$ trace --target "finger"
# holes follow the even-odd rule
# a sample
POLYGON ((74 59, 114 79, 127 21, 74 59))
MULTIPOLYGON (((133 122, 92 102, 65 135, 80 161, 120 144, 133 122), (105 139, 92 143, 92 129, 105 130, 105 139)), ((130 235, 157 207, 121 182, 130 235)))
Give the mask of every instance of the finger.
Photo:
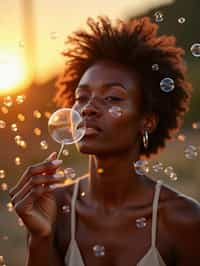
POLYGON ((54 173, 58 167, 62 164, 63 161, 61 160, 54 160, 52 161, 42 162, 28 167, 23 174, 20 179, 17 183, 13 188, 9 190, 9 194, 11 197, 21 189, 30 177, 32 177, 32 176, 46 173, 47 174, 54 173))
POLYGON ((11 199, 11 201, 13 204, 14 205, 26 195, 33 187, 38 186, 44 185, 47 186, 51 184, 55 184, 55 183, 59 184, 63 184, 66 179, 63 175, 56 173, 56 174, 49 176, 35 176, 29 180, 28 181, 11 199))
POLYGON ((54 152, 50 154, 44 161, 48 161, 55 160, 57 157, 57 152, 54 152))

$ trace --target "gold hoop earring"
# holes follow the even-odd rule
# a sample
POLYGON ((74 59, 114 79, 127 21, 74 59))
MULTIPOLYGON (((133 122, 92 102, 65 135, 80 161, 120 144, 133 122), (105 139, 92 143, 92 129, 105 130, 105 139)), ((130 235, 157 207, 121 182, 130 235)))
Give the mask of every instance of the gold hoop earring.
POLYGON ((147 149, 148 147, 149 141, 148 130, 146 129, 145 128, 144 133, 142 137, 144 148, 147 149))

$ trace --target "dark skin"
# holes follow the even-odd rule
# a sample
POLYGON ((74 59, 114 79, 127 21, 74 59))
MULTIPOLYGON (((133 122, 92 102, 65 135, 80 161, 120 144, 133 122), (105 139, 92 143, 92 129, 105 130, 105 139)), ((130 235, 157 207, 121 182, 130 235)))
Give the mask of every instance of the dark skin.
MULTIPOLYGON (((137 75, 124 66, 117 63, 106 61, 100 61, 89 68, 81 78, 76 90, 76 100, 73 107, 82 115, 87 127, 87 135, 76 145, 79 151, 89 155, 89 173, 81 180, 76 205, 76 239, 84 261, 85 265, 106 266, 132 266, 137 264, 147 252, 151 245, 151 229, 152 205, 155 189, 155 181, 146 176, 136 175, 133 166, 133 162, 139 159, 139 148, 142 134, 146 128, 150 133, 157 129, 158 117, 153 114, 141 114, 142 97, 137 75), (92 247, 99 243, 105 246, 106 255, 100 259, 94 256, 92 247), (147 226, 139 230, 135 225, 135 219, 146 216, 147 226), (109 110, 113 105, 121 108, 122 114, 116 118, 109 114, 109 110), (83 197, 79 194, 83 191, 87 194, 83 197), (103 169, 103 173, 98 173, 99 168, 103 169), (99 130, 90 130, 97 127, 99 130)), ((163 185, 161 190, 159 202, 159 215, 158 220, 156 246, 166 265, 173 266, 200 266, 200 247, 198 243, 200 236, 200 205, 196 202, 163 185)), ((51 215, 45 216, 45 221, 38 226, 37 212, 34 225, 28 222, 27 212, 25 216, 23 207, 18 207, 18 212, 23 219, 32 236, 31 249, 28 266, 64 265, 64 259, 70 240, 70 214, 61 212, 62 205, 71 204, 74 184, 66 187, 39 192, 49 196, 52 204, 48 204, 51 215), (33 259, 37 249, 49 259, 48 254, 54 259, 54 263, 33 259), (47 248, 52 242, 54 236, 54 248, 47 248), (44 243, 39 250, 37 243, 44 243), (44 228, 49 228, 49 232, 44 233, 44 228), (34 230, 34 226, 38 228, 37 235, 34 230), (56 225, 53 232, 53 224, 56 225)), ((25 181, 21 181, 10 193, 14 202, 18 202, 26 194, 22 192, 25 181), (18 190, 18 199, 16 195, 18 190)), ((43 163, 33 167, 35 171, 45 172, 49 171, 50 163, 43 163)), ((55 154, 49 158, 50 161, 55 159, 55 154)), ((50 174, 54 173, 56 169, 51 169, 50 174)), ((41 183, 48 182, 42 178, 41 183)))

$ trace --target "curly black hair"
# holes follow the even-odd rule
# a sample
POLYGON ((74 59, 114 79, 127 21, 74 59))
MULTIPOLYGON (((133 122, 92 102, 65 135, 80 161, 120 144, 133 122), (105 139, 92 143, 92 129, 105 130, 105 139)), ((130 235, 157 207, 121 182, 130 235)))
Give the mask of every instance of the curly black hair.
POLYGON ((150 18, 145 17, 123 21, 118 19, 114 22, 106 16, 99 16, 96 20, 92 18, 87 19, 88 30, 78 30, 72 33, 68 38, 66 44, 70 46, 62 53, 66 59, 66 66, 63 73, 56 82, 57 91, 53 101, 60 107, 69 107, 73 105, 74 101, 74 93, 81 77, 86 70, 96 62, 105 59, 120 63, 128 67, 139 74, 139 83, 141 88, 143 99, 142 111, 146 113, 153 112, 158 115, 159 121, 156 130, 149 136, 149 148, 145 149, 141 142, 140 155, 149 158, 151 154, 156 154, 160 149, 164 148, 167 140, 172 139, 175 133, 179 130, 183 123, 185 113, 189 110, 189 105, 192 92, 192 88, 191 83, 186 80, 186 67, 183 59, 184 51, 182 48, 176 47, 176 37, 164 35, 157 36, 158 24, 151 22, 150 18), (160 88, 160 83, 162 79, 168 77, 174 80, 175 89, 169 93, 163 92, 160 88), (157 64, 158 70, 154 69, 157 64))

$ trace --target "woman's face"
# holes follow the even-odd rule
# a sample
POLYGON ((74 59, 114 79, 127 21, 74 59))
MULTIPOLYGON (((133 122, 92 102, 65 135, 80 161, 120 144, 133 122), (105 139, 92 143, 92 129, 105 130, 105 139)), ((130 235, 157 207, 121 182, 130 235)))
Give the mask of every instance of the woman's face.
POLYGON ((73 108, 81 114, 86 127, 86 132, 84 137, 77 143, 77 147, 80 152, 89 154, 104 155, 115 154, 119 152, 124 152, 131 149, 134 150, 136 143, 139 139, 141 114, 140 115, 141 97, 141 93, 138 87, 138 79, 136 78, 136 74, 132 73, 128 68, 120 64, 108 61, 101 61, 96 63, 86 70, 80 80, 75 92, 75 97, 76 99, 73 108))

